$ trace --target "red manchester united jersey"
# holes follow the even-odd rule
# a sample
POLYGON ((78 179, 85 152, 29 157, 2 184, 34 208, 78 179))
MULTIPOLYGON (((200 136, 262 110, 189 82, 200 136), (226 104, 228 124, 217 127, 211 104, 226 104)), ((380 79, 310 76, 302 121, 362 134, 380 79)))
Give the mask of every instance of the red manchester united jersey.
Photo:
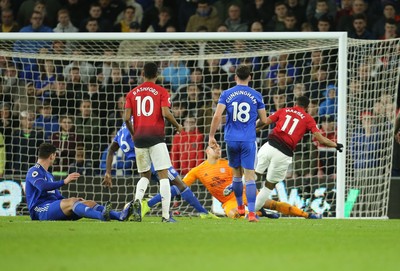
POLYGON ((170 101, 169 94, 166 89, 152 82, 145 82, 133 89, 127 94, 125 108, 132 108, 134 135, 133 139, 136 147, 149 147, 165 141, 165 134, 164 127, 165 129, 164 119, 162 113, 162 107, 170 107, 170 101))
POLYGON ((276 122, 276 126, 270 136, 272 138, 276 138, 283 142, 293 150, 295 149, 297 144, 302 138, 306 132, 311 131, 312 133, 319 132, 319 130, 314 119, 301 107, 295 106, 297 107, 284 108, 279 110, 275 113, 268 117, 274 122, 276 122))

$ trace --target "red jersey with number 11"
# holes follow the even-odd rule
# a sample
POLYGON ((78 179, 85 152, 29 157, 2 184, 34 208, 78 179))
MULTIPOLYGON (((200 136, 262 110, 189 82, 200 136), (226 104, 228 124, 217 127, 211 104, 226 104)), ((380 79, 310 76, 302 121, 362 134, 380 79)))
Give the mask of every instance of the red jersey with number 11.
POLYGON ((273 122, 276 122, 276 126, 273 130, 269 137, 283 143, 288 146, 293 150, 295 150, 297 144, 302 138, 306 132, 311 131, 312 133, 319 132, 319 130, 314 119, 301 107, 295 106, 297 107, 284 108, 279 110, 269 117, 273 122))
POLYGON ((133 89, 127 94, 125 108, 131 108, 132 112, 133 120, 134 136, 133 140, 136 147, 143 148, 149 147, 165 141, 165 125, 162 113, 162 107, 170 107, 170 100, 168 91, 162 87, 152 82, 145 82, 133 89))

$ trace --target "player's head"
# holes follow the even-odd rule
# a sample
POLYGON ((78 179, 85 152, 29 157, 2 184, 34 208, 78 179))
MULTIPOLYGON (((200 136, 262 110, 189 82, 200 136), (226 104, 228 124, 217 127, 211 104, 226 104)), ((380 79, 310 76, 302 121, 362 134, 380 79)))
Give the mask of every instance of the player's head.
POLYGON ((251 72, 250 66, 245 64, 240 64, 236 69, 236 76, 241 80, 245 80, 249 79, 251 72))
POLYGON ((142 75, 146 78, 151 79, 157 78, 158 74, 158 67, 156 63, 152 62, 147 62, 144 66, 143 70, 144 74, 142 75))
POLYGON ((207 146, 206 150, 207 158, 211 158, 218 159, 221 157, 221 149, 219 145, 217 145, 219 144, 215 145, 211 147, 212 146, 207 146))
POLYGON ((38 158, 43 160, 50 159, 52 163, 53 160, 54 161, 56 154, 57 149, 56 148, 53 144, 49 143, 42 143, 39 147, 38 154, 38 158))
POLYGON ((305 108, 303 109, 307 109, 310 102, 308 97, 304 96, 299 96, 301 97, 297 97, 296 101, 296 105, 305 108))

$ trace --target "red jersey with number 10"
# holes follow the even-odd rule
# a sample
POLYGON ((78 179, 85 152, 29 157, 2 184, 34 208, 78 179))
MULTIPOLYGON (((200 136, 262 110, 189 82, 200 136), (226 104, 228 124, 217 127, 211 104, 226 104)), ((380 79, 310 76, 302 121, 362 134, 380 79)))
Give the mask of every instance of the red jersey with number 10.
POLYGON ((152 82, 145 82, 133 89, 127 94, 125 108, 131 108, 132 112, 133 120, 134 136, 133 140, 136 147, 143 148, 150 147, 162 142, 165 142, 165 125, 162 113, 162 107, 170 107, 170 99, 168 91, 162 87, 152 82))
POLYGON ((295 150, 297 144, 302 138, 306 132, 311 131, 312 133, 319 132, 319 130, 314 119, 301 107, 295 106, 297 107, 284 108, 279 110, 269 117, 273 122, 276 122, 276 126, 273 130, 269 137, 278 141, 282 142, 293 150, 295 150))

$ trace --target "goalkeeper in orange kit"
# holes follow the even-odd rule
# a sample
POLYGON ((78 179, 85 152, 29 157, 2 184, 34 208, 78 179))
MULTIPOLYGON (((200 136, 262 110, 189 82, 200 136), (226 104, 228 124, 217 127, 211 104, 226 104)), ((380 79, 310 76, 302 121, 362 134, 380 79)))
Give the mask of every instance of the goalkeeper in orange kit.
MULTIPOLYGON (((188 187, 198 179, 210 193, 214 197, 221 202, 226 215, 232 218, 238 218, 237 208, 237 204, 234 193, 224 193, 225 188, 229 186, 232 182, 232 172, 227 160, 221 158, 221 150, 219 145, 211 147, 209 145, 206 150, 207 158, 203 163, 189 171, 189 173, 184 177, 183 181, 188 187)), ((319 218, 317 215, 305 212, 298 208, 287 203, 268 199, 264 204, 263 208, 275 210, 285 215, 287 215, 308 218, 319 218)), ((246 199, 243 200, 246 204, 246 199)))

